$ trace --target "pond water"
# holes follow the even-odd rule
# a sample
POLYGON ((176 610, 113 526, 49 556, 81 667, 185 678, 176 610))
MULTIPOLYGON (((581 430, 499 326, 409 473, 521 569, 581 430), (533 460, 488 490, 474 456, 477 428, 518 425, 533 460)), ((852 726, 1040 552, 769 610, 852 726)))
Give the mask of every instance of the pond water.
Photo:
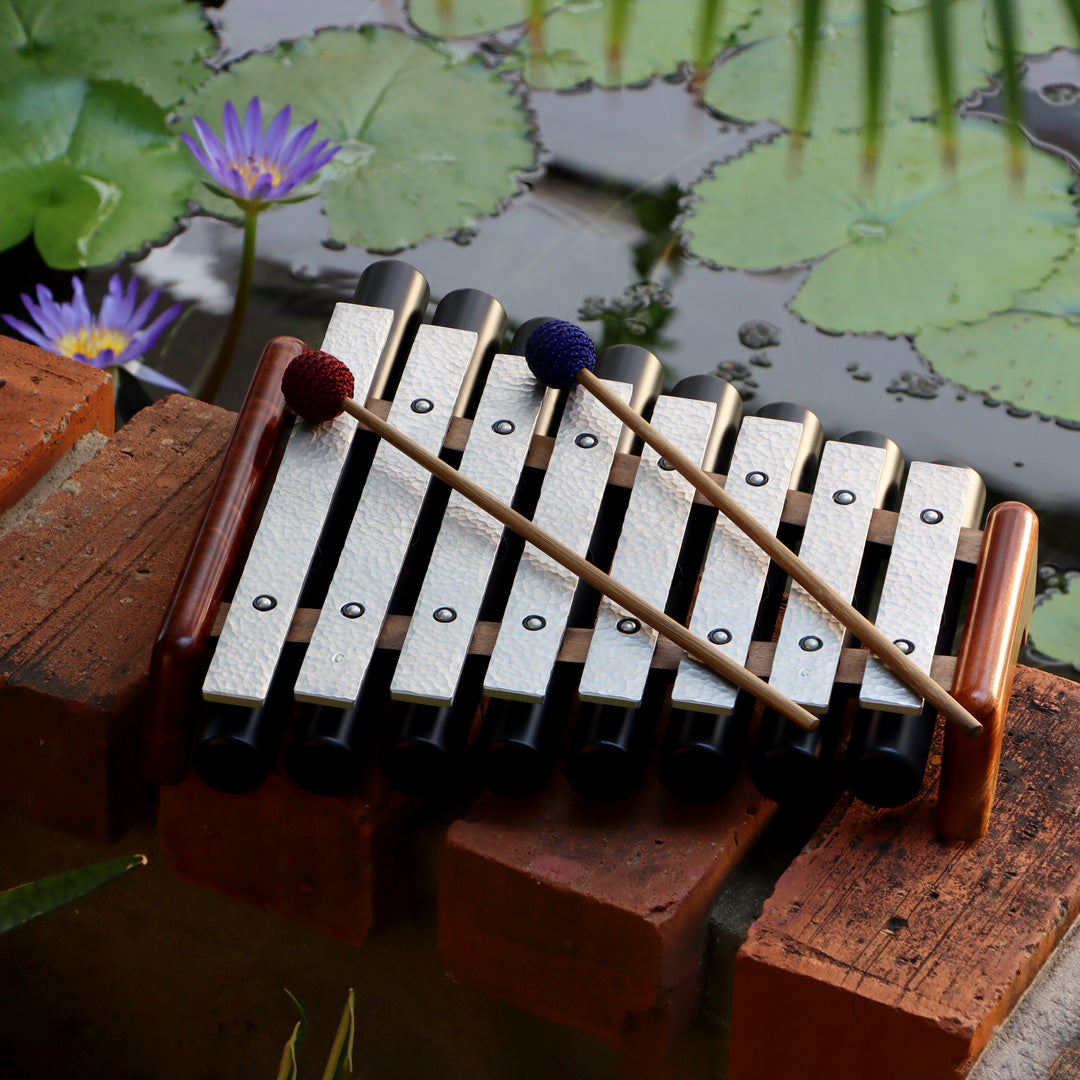
MULTIPOLYGON (((824 334, 787 309, 807 270, 766 273, 719 271, 682 256, 676 245, 654 269, 655 279, 669 290, 675 306, 655 349, 672 377, 721 369, 738 382, 751 409, 774 399, 796 401, 818 413, 829 437, 868 427, 892 436, 909 458, 962 460, 976 468, 988 483, 991 500, 1018 497, 1041 514, 1043 581, 1080 566, 1076 464, 1080 431, 1039 415, 1018 415, 1009 406, 937 378, 905 337, 824 334), (779 343, 766 349, 746 347, 738 329, 749 320, 765 320, 779 329, 779 343)), ((638 221, 641 205, 669 205, 672 186, 687 186, 709 167, 776 133, 770 125, 725 125, 694 106, 683 84, 656 79, 643 88, 575 93, 533 92, 527 97, 543 139, 534 173, 523 179, 521 193, 466 235, 429 240, 400 255, 427 275, 434 298, 463 285, 483 289, 500 299, 514 324, 539 314, 574 319, 587 297, 615 298, 642 277, 634 265, 637 245, 665 249, 665 230, 646 231, 638 221)), ((236 409, 264 340, 276 334, 292 334, 317 344, 334 302, 350 298, 358 274, 377 256, 356 248, 336 249, 325 240, 329 232, 316 200, 275 210, 261 216, 253 297, 237 359, 217 402, 236 409)), ((231 306, 242 235, 234 225, 198 216, 172 241, 135 265, 138 277, 188 305, 184 318, 150 362, 182 382, 191 382, 219 339, 231 306)), ((369 21, 406 26, 399 4, 349 0, 230 0, 211 15, 219 27, 223 61, 323 27, 369 21)), ((1080 154, 1080 107, 1075 100, 1080 71, 1072 56, 1057 54, 1029 65, 1027 80, 1031 128, 1039 141, 1074 159, 1080 154)), ((90 293, 103 291, 108 273, 96 270, 87 279, 90 293)))

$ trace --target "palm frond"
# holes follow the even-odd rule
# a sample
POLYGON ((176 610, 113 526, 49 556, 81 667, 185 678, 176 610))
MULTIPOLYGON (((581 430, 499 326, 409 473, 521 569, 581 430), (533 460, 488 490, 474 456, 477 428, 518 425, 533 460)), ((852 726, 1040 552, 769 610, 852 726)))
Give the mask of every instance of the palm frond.
POLYGON ((887 81, 888 52, 886 22, 889 16, 885 0, 865 0, 865 101, 864 170, 871 177, 877 165, 883 125, 884 92, 887 81))

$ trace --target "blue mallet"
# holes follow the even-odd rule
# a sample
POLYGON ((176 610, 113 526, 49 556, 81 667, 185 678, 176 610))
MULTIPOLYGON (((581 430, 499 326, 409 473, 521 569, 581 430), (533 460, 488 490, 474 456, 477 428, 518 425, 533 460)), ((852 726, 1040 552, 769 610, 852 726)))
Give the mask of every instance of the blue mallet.
POLYGON ((599 399, 621 421, 679 472, 686 480, 800 585, 905 683, 972 737, 982 732, 981 723, 826 582, 749 513, 707 473, 632 409, 592 372, 597 354, 590 338, 579 326, 553 319, 537 327, 526 341, 525 358, 532 372, 546 385, 559 389, 568 389, 576 383, 599 399))

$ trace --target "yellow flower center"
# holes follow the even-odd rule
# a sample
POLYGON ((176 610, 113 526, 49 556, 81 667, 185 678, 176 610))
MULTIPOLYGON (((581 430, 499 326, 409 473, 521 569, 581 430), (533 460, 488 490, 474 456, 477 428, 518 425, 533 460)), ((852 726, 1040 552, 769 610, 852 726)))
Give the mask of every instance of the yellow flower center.
POLYGON ((246 185, 249 192, 253 189, 256 183, 262 176, 267 175, 271 177, 273 186, 280 184, 285 177, 277 164, 264 158, 249 158, 245 160, 233 162, 233 166, 240 174, 246 185))
POLYGON ((56 347, 62 354, 71 357, 82 356, 88 359, 94 359, 102 352, 109 349, 113 350, 114 356, 119 356, 127 347, 131 340, 130 336, 114 328, 93 325, 81 327, 76 331, 64 335, 56 341, 56 347))

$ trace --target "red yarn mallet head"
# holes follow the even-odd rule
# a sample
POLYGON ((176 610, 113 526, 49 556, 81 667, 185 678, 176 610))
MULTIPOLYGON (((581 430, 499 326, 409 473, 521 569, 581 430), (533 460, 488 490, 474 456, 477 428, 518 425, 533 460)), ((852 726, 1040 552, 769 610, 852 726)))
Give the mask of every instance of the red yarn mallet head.
POLYGON ((331 354, 319 351, 307 351, 294 358, 283 373, 281 387, 287 405, 302 418, 312 423, 320 423, 334 418, 343 411, 342 400, 352 397, 354 390, 354 378, 348 367, 331 354))

